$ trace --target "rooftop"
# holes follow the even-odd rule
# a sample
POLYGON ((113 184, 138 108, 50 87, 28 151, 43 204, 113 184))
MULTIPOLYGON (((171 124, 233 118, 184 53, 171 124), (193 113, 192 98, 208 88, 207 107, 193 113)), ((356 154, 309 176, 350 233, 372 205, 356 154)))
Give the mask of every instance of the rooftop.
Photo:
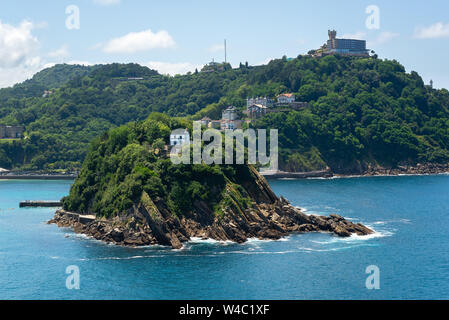
POLYGON ((278 97, 283 97, 281 96, 289 97, 289 98, 294 96, 294 94, 292 93, 286 93, 278 95, 278 97))

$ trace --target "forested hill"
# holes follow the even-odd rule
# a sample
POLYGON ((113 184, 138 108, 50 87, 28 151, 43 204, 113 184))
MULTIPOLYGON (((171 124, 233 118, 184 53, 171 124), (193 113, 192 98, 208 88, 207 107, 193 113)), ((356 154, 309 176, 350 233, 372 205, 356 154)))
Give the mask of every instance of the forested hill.
POLYGON ((0 89, 0 101, 3 103, 11 99, 17 99, 31 97, 39 97, 43 95, 44 91, 60 87, 66 84, 71 80, 77 77, 83 77, 100 66, 89 66, 73 65, 61 64, 53 67, 47 68, 37 73, 30 79, 22 83, 14 85, 13 87, 0 89))
POLYGON ((6 98, 6 102, 0 90, 0 124, 18 124, 26 126, 27 139, 20 141, 0 144, 0 167, 30 169, 65 169, 78 168, 85 156, 89 141, 108 129, 132 121, 143 120, 152 112, 162 112, 172 116, 186 116, 220 118, 222 109, 231 104, 244 110, 247 96, 275 96, 280 93, 294 92, 298 101, 309 101, 309 108, 300 111, 272 114, 252 124, 256 127, 275 128, 280 130, 281 165, 283 169, 302 171, 318 169, 329 166, 336 172, 354 168, 361 163, 376 163, 384 165, 396 165, 403 162, 449 162, 449 91, 429 88, 416 72, 407 73, 399 62, 372 58, 358 58, 331 56, 319 59, 301 55, 295 59, 277 59, 264 66, 250 67, 241 64, 236 70, 227 68, 221 72, 194 73, 175 77, 163 76, 152 70, 135 64, 124 65, 116 64, 101 66, 86 74, 76 77, 58 89, 49 97, 6 98))

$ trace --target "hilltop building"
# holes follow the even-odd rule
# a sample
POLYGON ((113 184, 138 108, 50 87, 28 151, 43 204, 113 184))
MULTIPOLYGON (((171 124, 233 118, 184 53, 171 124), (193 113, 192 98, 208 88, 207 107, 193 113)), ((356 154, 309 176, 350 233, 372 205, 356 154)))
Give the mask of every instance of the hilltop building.
POLYGON ((295 94, 291 93, 284 93, 277 96, 276 103, 275 100, 268 98, 253 98, 247 99, 247 109, 245 113, 251 121, 260 118, 269 113, 273 113, 288 112, 295 110, 303 109, 308 107, 308 102, 296 102, 295 94))
POLYGON ((279 104, 290 104, 295 102, 295 98, 294 94, 290 93, 284 93, 286 94, 281 94, 277 96, 277 100, 279 104))
POLYGON ((23 137, 24 129, 22 126, 4 126, 0 125, 0 139, 18 139, 23 137))
POLYGON ((239 116, 237 110, 234 106, 229 106, 229 107, 225 109, 222 113, 222 118, 220 128, 222 130, 229 130, 240 129, 242 126, 242 120, 239 119, 239 116))
POLYGON ((233 121, 226 120, 222 120, 221 123, 220 129, 223 130, 230 130, 241 129, 242 127, 242 120, 231 120, 233 121))
POLYGON ((253 104, 249 106, 248 105, 246 113, 251 120, 257 119, 262 117, 268 113, 269 108, 261 104, 253 104))
POLYGON ((45 90, 42 96, 44 98, 45 98, 53 94, 54 92, 51 90, 45 90))
POLYGON ((238 118, 237 110, 235 107, 231 106, 230 106, 222 112, 222 120, 229 120, 227 121, 237 120, 238 118))
POLYGON ((319 49, 315 50, 314 56, 323 56, 336 54, 350 56, 369 57, 369 51, 366 47, 366 40, 350 39, 337 39, 337 31, 333 30, 328 30, 329 41, 319 49))
POLYGON ((222 113, 222 120, 211 120, 210 118, 206 117, 200 120, 194 122, 198 123, 207 128, 215 129, 220 130, 228 130, 241 129, 243 121, 239 119, 238 110, 233 106, 228 106, 222 113))
POLYGON ((226 62, 220 63, 213 61, 208 64, 204 66, 201 70, 202 73, 219 72, 223 72, 232 68, 230 64, 226 62))
POLYGON ((275 102, 273 99, 265 97, 253 97, 247 99, 247 108, 246 113, 249 118, 253 120, 253 119, 257 119, 265 115, 266 114, 268 109, 273 107, 275 102))
POLYGON ((266 97, 258 97, 254 98, 254 97, 252 98, 248 98, 247 101, 247 108, 248 108, 254 105, 261 105, 267 108, 269 108, 273 106, 274 102, 274 100, 266 97))

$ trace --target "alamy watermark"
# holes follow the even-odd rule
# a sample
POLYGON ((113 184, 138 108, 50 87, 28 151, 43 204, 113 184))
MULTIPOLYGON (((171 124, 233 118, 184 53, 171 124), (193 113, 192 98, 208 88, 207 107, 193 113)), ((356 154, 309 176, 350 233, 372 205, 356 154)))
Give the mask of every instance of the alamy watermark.
POLYGON ((374 265, 371 265, 366 268, 365 273, 369 275, 365 281, 365 285, 368 290, 379 290, 380 288, 380 270, 378 266, 374 265))
POLYGON ((80 28, 80 10, 78 6, 76 5, 70 5, 66 7, 65 13, 68 15, 65 22, 66 28, 69 30, 79 30, 80 28))
POLYGON ((368 7, 367 5, 365 12, 369 15, 366 20, 365 23, 367 29, 372 30, 376 30, 380 29, 380 8, 376 5, 369 5, 368 7))
POLYGON ((68 276, 66 279, 66 288, 69 290, 79 290, 80 288, 80 270, 78 266, 74 265, 71 265, 66 268, 66 274, 68 274, 68 276))
POLYGON ((224 164, 230 165, 235 164, 245 164, 245 140, 247 145, 246 148, 247 153, 246 164, 259 164, 264 167, 268 167, 267 170, 274 171, 278 171, 278 130, 274 129, 270 130, 269 145, 269 155, 267 155, 267 129, 243 129, 226 130, 222 131, 214 129, 207 129, 203 131, 200 124, 195 122, 193 125, 193 139, 190 139, 190 133, 184 129, 177 129, 172 132, 170 138, 170 143, 172 147, 170 154, 171 161, 175 164, 206 164, 210 165, 215 164, 219 165, 224 164))

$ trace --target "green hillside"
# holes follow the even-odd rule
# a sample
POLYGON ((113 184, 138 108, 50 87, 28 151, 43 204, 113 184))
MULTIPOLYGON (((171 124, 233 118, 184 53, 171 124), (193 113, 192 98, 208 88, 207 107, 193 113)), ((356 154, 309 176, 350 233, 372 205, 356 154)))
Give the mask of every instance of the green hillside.
POLYGON ((237 185, 232 185, 239 179, 240 183, 246 176, 249 181, 251 176, 249 167, 243 166, 174 165, 168 157, 161 155, 160 145, 168 144, 171 130, 181 127, 185 127, 189 125, 186 120, 174 119, 162 114, 154 113, 146 120, 142 122, 129 124, 109 131, 93 142, 80 175, 71 189, 70 195, 64 200, 64 209, 76 212, 94 212, 101 216, 109 217, 117 215, 129 209, 133 203, 140 201, 143 191, 152 199, 159 199, 165 202, 172 214, 181 214, 192 209, 194 200, 202 201, 208 205, 211 211, 215 206, 217 211, 221 211, 221 206, 233 201, 238 201, 240 206, 246 208, 248 204, 242 194, 247 194, 237 185), (234 191, 233 195, 228 194, 230 189, 234 191))
POLYGON ((424 85, 423 80, 416 72, 407 73, 399 62, 372 58, 357 58, 333 56, 317 59, 305 55, 288 61, 284 58, 271 61, 267 66, 249 67, 242 64, 236 69, 168 77, 136 64, 122 65, 116 64, 101 66, 83 76, 76 77, 58 89, 49 97, 6 98, 0 93, 0 114, 0 124, 20 124, 26 127, 27 139, 0 146, 0 167, 28 169, 74 169, 79 168, 88 148, 89 141, 109 129, 133 121, 145 120, 151 112, 162 112, 171 116, 199 118, 206 115, 212 118, 220 118, 222 109, 230 105, 245 109, 247 96, 275 96, 280 93, 293 92, 299 101, 309 102, 309 109, 287 113, 271 114, 251 124, 255 127, 280 129, 281 169, 299 171, 320 169, 329 166, 336 172, 357 171, 362 163, 375 163, 394 166, 400 163, 433 162, 447 163, 449 159, 449 94, 448 90, 436 90, 424 85))
POLYGON ((30 79, 22 83, 14 85, 13 87, 0 89, 0 101, 5 102, 11 99, 17 99, 33 97, 39 97, 43 95, 44 90, 47 90, 61 87, 71 80, 77 77, 83 77, 100 66, 89 66, 73 65, 61 64, 53 67, 47 68, 37 73, 30 79))

